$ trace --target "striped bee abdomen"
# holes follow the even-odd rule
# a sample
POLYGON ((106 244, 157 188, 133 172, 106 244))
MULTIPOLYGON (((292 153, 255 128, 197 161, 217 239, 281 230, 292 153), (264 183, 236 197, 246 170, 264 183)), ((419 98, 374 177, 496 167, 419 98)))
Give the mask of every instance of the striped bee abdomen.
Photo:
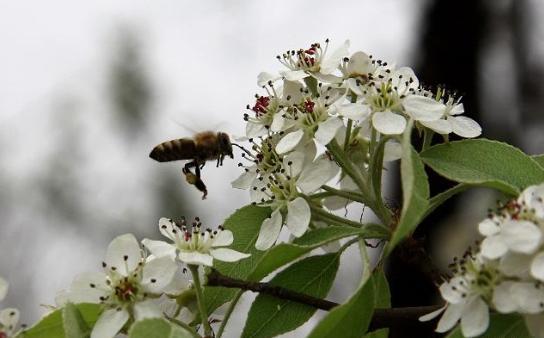
POLYGON ((194 159, 196 152, 195 142, 191 139, 185 138, 181 138, 183 139, 178 139, 164 142, 154 147, 149 156, 151 158, 159 162, 165 162, 172 161, 194 159))

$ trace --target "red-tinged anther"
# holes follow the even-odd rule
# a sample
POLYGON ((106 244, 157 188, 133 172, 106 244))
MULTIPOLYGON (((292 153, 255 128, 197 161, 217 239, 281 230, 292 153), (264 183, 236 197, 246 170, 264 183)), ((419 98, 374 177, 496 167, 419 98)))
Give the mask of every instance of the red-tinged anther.
POLYGON ((184 239, 185 241, 189 241, 191 238, 191 233, 188 231, 187 230, 184 234, 184 239))
POLYGON ((308 99, 304 102, 304 106, 306 111, 312 113, 314 109, 315 103, 313 102, 309 99, 308 99))
POLYGON ((260 115, 265 113, 270 101, 270 97, 267 97, 261 96, 256 99, 256 102, 252 109, 256 114, 256 116, 260 116, 260 115))

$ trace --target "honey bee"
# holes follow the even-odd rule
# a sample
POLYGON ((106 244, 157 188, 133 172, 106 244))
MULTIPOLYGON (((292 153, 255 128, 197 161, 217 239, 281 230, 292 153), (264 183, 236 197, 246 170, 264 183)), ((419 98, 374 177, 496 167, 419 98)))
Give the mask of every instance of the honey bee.
POLYGON ((223 161, 226 156, 233 158, 233 148, 229 136, 223 132, 206 131, 195 134, 193 138, 183 138, 167 141, 155 146, 149 155, 149 157, 159 162, 164 162, 182 160, 192 160, 186 163, 182 171, 188 183, 194 186, 203 193, 202 199, 205 199, 207 195, 207 188, 201 178, 201 171, 207 161, 217 160, 216 165, 218 167, 222 165, 223 161), (195 172, 190 171, 194 166, 195 172))

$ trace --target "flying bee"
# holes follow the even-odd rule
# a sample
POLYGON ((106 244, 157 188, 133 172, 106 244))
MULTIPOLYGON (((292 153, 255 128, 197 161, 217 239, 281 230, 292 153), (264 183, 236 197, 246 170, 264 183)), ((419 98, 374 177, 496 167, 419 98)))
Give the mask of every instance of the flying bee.
POLYGON ((233 158, 233 151, 229 136, 223 132, 206 131, 195 134, 193 138, 183 138, 167 141, 155 146, 149 155, 151 158, 159 162, 164 162, 182 160, 192 160, 186 163, 182 171, 188 183, 194 186, 203 193, 202 199, 205 199, 207 195, 207 188, 201 178, 201 170, 207 161, 217 160, 216 165, 218 167, 222 165, 223 161, 226 156, 233 158), (195 172, 190 171, 194 166, 195 172))

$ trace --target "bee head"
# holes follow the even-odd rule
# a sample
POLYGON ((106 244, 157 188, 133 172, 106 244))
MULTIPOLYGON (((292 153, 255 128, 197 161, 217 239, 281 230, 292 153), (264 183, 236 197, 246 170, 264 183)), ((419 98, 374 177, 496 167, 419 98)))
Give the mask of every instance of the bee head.
POLYGON ((220 148, 222 153, 229 156, 229 157, 233 158, 233 154, 232 145, 229 136, 225 133, 221 132, 218 132, 218 136, 219 148, 220 148))

